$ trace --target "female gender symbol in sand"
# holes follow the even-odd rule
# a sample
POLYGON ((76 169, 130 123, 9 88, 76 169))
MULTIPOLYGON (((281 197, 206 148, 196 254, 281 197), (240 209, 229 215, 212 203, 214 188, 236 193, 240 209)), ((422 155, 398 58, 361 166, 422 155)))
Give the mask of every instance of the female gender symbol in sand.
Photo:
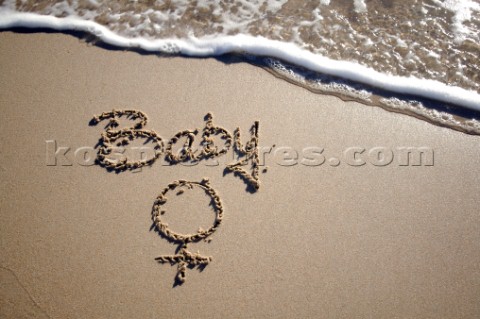
POLYGON ((208 179, 204 178, 201 182, 194 182, 183 180, 175 181, 167 186, 155 200, 152 211, 152 219, 155 226, 156 230, 170 241, 179 244, 178 253, 174 255, 165 255, 155 258, 160 263, 169 263, 172 265, 177 264, 177 268, 176 283, 181 284, 185 282, 187 266, 191 268, 198 267, 205 267, 213 258, 199 255, 201 254, 191 252, 187 250, 187 244, 204 240, 215 232, 221 223, 223 216, 223 207, 220 199, 215 190, 211 187, 208 179), (207 195, 211 198, 212 205, 216 213, 216 217, 212 226, 208 230, 199 229, 195 234, 182 234, 174 232, 168 228, 168 224, 162 221, 161 217, 165 212, 160 209, 168 200, 166 194, 173 191, 178 188, 183 188, 179 191, 183 193, 183 189, 192 189, 198 187, 204 190, 207 195))

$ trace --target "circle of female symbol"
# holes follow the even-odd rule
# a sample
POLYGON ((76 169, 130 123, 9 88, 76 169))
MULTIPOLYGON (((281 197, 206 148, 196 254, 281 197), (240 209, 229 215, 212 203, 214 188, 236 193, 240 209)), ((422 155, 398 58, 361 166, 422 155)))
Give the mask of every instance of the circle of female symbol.
MULTIPOLYGON (((191 268, 198 267, 205 267, 213 258, 199 255, 201 254, 191 252, 187 250, 187 244, 204 240, 215 232, 221 223, 223 216, 223 207, 219 196, 211 186, 208 179, 204 178, 201 182, 194 182, 183 180, 179 180, 169 184, 157 197, 154 203, 152 211, 152 218, 154 225, 158 232, 172 242, 179 244, 178 254, 172 255, 163 255, 156 258, 159 263, 169 263, 172 265, 177 264, 177 273, 175 279, 177 284, 183 284, 186 279, 186 274, 187 266, 191 268), (216 215, 213 225, 208 230, 199 229, 195 234, 182 234, 172 231, 164 221, 160 218, 165 212, 160 209, 168 200, 166 194, 178 188, 193 189, 195 187, 200 187, 211 199, 216 215)), ((183 189, 179 190, 183 193, 183 189)))

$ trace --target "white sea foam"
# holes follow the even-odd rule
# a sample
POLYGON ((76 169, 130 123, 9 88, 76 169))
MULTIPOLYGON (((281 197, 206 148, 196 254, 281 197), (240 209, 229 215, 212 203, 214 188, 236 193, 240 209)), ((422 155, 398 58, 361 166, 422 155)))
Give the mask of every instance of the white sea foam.
POLYGON ((354 7, 356 12, 359 13, 363 13, 367 12, 367 7, 365 1, 366 0, 353 0, 354 2, 354 7))
POLYGON ((105 43, 119 47, 140 48, 144 50, 153 52, 176 53, 192 56, 216 56, 228 53, 246 53, 261 56, 269 56, 319 72, 344 78, 394 92, 414 95, 437 100, 469 108, 480 112, 480 94, 474 91, 448 85, 439 81, 391 75, 379 72, 358 63, 330 59, 302 48, 294 43, 268 39, 264 37, 241 34, 233 35, 213 36, 161 39, 148 39, 143 37, 127 38, 116 33, 106 27, 95 22, 80 18, 73 15, 62 18, 47 15, 19 12, 3 9, 0 13, 0 28, 24 27, 29 28, 47 28, 64 31, 73 30, 91 33, 105 43))
POLYGON ((223 1, 219 0, 203 1, 168 0, 143 1, 89 0, 0 0, 0 12, 4 9, 19 12, 33 12, 40 15, 54 16, 58 18, 73 17, 98 23, 118 35, 126 38, 165 39, 177 39, 233 36, 239 34, 264 37, 271 40, 292 43, 301 48, 334 60, 351 61, 371 68, 379 72, 406 77, 436 80, 480 93, 480 82, 478 78, 480 40, 477 33, 480 28, 480 15, 472 1, 434 0, 375 1, 370 3, 363 0, 321 0, 315 1, 287 0, 243 0, 223 1))
POLYGON ((381 98, 380 103, 389 107, 402 111, 407 111, 424 118, 434 123, 449 127, 455 128, 455 129, 474 134, 479 134, 480 130, 480 123, 478 120, 472 119, 464 121, 459 121, 451 114, 433 109, 426 108, 420 101, 411 101, 401 100, 397 98, 381 98))
POLYGON ((478 1, 466 0, 433 0, 436 4, 452 12, 454 16, 453 19, 453 23, 451 28, 455 35, 455 41, 460 42, 464 41, 468 36, 474 36, 478 41, 479 37, 479 30, 474 31, 466 27, 465 23, 470 21, 472 18, 473 11, 480 12, 480 4, 478 1))

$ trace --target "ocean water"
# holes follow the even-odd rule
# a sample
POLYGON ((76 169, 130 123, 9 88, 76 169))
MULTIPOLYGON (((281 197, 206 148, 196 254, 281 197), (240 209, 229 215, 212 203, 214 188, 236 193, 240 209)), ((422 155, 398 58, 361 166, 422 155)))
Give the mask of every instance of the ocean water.
POLYGON ((56 1, 0 0, 0 29, 19 27, 82 31, 90 34, 99 40, 115 46, 134 48, 166 54, 180 54, 194 56, 216 56, 229 53, 243 56, 246 61, 264 68, 275 75, 317 93, 335 95, 345 100, 355 100, 365 104, 379 106, 387 110, 403 113, 470 134, 480 134, 480 0, 319 0, 311 1, 289 0, 218 0, 202 1, 172 0, 125 0, 121 1, 73 0, 56 1))

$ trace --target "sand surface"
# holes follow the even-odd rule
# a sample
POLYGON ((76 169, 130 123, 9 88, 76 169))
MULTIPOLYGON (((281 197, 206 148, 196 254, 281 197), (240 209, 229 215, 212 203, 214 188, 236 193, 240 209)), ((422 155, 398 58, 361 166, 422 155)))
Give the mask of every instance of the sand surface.
MULTIPOLYGON (((111 51, 88 45, 71 36, 59 34, 17 34, 0 32, 0 283, 0 317, 7 318, 389 318, 478 318, 480 314, 480 138, 438 127, 416 119, 332 97, 316 95, 278 79, 259 68, 242 63, 224 63, 214 59, 163 58, 131 52, 111 51), (277 146, 264 158, 269 171, 260 174, 261 188, 255 193, 247 192, 245 182, 231 174, 224 175, 224 166, 154 164, 137 172, 110 173, 100 166, 82 166, 74 160, 73 151, 80 147, 96 145, 104 126, 88 126, 93 115, 114 109, 139 109, 148 115, 147 129, 154 129, 166 141, 181 130, 203 128, 205 114, 213 112, 215 122, 232 132, 238 126, 244 134, 258 119, 260 146, 277 146), (151 208, 157 195, 170 183, 179 179, 198 181, 208 176, 224 205, 224 219, 209 243, 191 244, 191 249, 214 259, 203 271, 188 270, 185 284, 173 288, 176 267, 155 262, 155 257, 174 253, 176 247, 151 230, 151 208), (401 166, 397 155, 389 166, 375 166, 364 152, 365 166, 346 165, 342 151, 352 147, 391 149, 396 156, 398 147, 426 147, 434 151, 434 165, 401 166), (287 146, 300 151, 307 146, 324 148, 325 164, 317 166, 281 166, 274 150, 287 146), (58 147, 71 147, 66 159, 58 158, 56 166, 48 166, 47 141, 55 140, 58 147), (338 166, 328 160, 333 157, 341 159, 338 166)), ((175 199, 169 221, 172 228, 189 231, 208 226, 214 218, 202 193, 191 192, 175 199)))

